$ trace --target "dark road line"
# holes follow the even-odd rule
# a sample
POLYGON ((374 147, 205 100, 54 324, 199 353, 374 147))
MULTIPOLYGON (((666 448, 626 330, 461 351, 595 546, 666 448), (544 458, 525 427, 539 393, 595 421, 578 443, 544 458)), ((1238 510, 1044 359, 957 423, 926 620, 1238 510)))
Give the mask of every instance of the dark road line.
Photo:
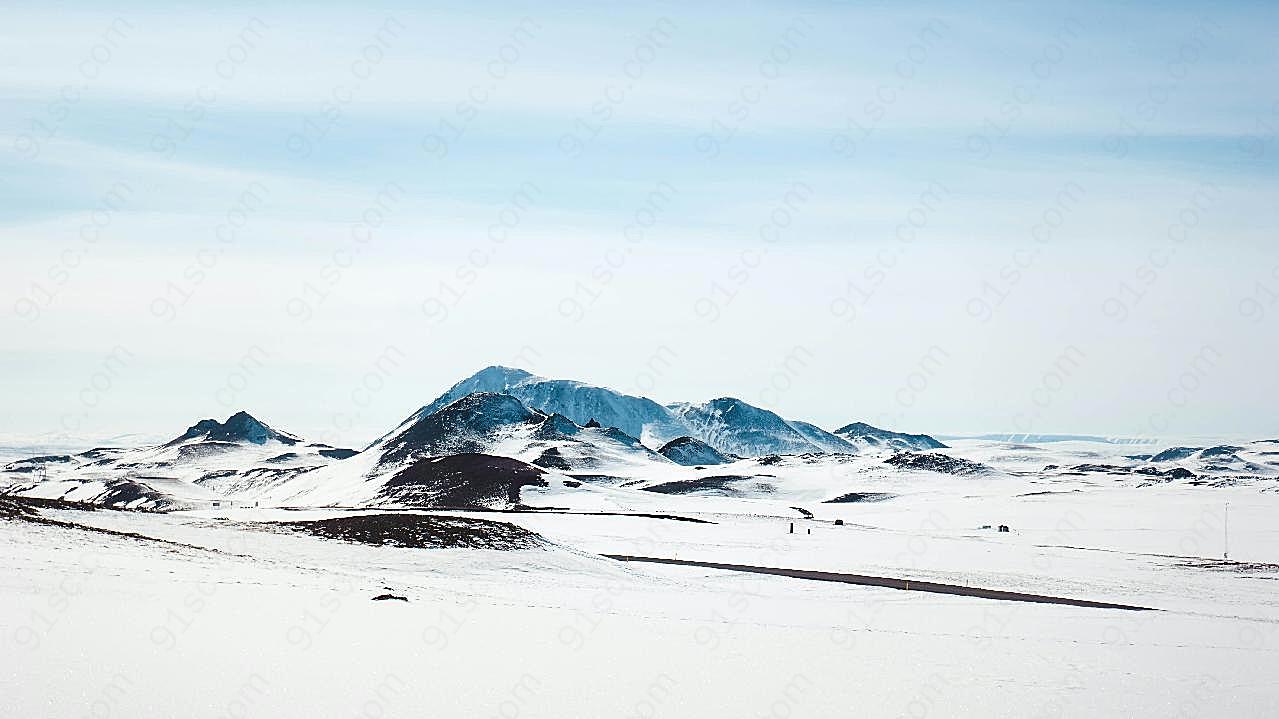
POLYGON ((602 555, 608 558, 625 562, 639 562, 688 566, 781 576, 802 579, 880 587, 902 590, 975 597, 998 600, 1053 604, 1133 611, 1160 611, 1153 608, 1105 602, 947 584, 942 583, 865 575, 696 561, 623 555, 602 555))

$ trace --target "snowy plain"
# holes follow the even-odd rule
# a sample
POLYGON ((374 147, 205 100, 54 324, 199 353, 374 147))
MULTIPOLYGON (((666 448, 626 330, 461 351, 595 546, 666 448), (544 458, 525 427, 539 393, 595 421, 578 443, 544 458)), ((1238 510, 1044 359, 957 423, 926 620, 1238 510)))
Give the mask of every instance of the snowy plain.
MULTIPOLYGON (((1259 486, 1210 487, 1171 483, 1145 485, 1094 476, 1001 475, 976 479, 819 462, 773 466, 774 498, 673 496, 612 486, 526 488, 524 501, 564 513, 423 511, 515 523, 546 538, 539 547, 512 551, 373 547, 283 531, 275 522, 380 512, 375 508, 244 508, 153 513, 45 509, 43 515, 84 529, 0 520, 0 716, 101 717, 679 717, 706 716, 813 717, 1175 717, 1279 716, 1279 528, 1279 492, 1259 486), (1159 610, 1142 612, 991 600, 679 566, 615 562, 609 553, 888 576, 1132 604, 1159 610), (893 497, 849 504, 810 502, 820 487, 893 497), (1229 501, 1230 563, 1222 562, 1225 502, 1229 501), (702 522, 592 512, 672 514, 702 522), (370 601, 385 592, 409 601, 370 601), (981 527, 1008 524, 1008 534, 981 527)), ((952 454, 998 464, 996 446, 957 442, 952 454)), ((1097 449, 1044 446, 1043 454, 1097 449)))

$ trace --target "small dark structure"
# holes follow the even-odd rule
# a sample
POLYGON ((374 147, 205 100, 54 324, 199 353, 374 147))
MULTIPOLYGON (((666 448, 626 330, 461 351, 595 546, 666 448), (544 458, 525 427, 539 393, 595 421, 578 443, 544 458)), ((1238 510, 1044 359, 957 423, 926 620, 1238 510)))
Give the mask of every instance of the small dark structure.
POLYGON ((1003 533, 1009 533, 1011 528, 1007 525, 999 525, 998 532, 1003 533))
POLYGON ((837 526, 844 526, 844 520, 840 519, 836 519, 833 523, 837 526))

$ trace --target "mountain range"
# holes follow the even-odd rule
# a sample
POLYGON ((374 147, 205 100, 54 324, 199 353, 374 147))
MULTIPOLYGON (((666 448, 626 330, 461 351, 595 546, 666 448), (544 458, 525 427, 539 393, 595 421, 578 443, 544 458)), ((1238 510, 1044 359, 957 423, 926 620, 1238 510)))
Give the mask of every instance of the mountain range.
POLYGON ((926 450, 946 446, 927 435, 909 435, 886 431, 861 423, 852 423, 832 433, 807 422, 787 420, 773 412, 727 396, 700 403, 659 404, 653 400, 573 380, 546 379, 520 369, 492 365, 453 385, 450 389, 402 423, 398 429, 429 416, 467 395, 479 392, 505 394, 519 399, 526 407, 548 414, 559 414, 582 426, 592 422, 615 428, 654 449, 682 437, 693 437, 722 453, 746 457, 767 455, 836 452, 854 453, 869 448, 926 450))
MULTIPOLYGON (((223 421, 202 419, 168 442, 136 448, 102 447, 74 454, 40 456, 12 462, 0 468, 0 492, 162 510, 230 498, 279 504, 317 506, 459 501, 517 505, 522 487, 546 488, 552 492, 581 486, 646 489, 655 494, 709 494, 722 497, 763 496, 778 492, 817 502, 858 494, 833 483, 855 459, 860 471, 930 472, 970 478, 998 476, 989 465, 939 453, 947 446, 929 435, 898 433, 855 421, 830 431, 727 396, 703 402, 667 404, 576 381, 544 379, 521 369, 492 366, 463 379, 361 451, 311 443, 240 411, 223 421), (775 480, 779 473, 807 478, 784 487, 775 480)), ((1279 474, 1272 453, 1236 446, 1175 448, 1153 455, 1132 455, 1126 465, 1043 466, 1057 476, 1097 473, 1130 476, 1142 482, 1184 479, 1199 481, 1203 472, 1217 472, 1223 482, 1243 472, 1266 477, 1279 474)), ((633 493, 610 501, 635 502, 633 493)))
MULTIPOLYGON (((751 458, 787 455, 849 455, 870 450, 926 450, 943 446, 929 436, 892 433, 855 422, 833 433, 806 422, 785 419, 775 413, 734 398, 668 405, 578 381, 543 378, 521 369, 492 365, 462 380, 361 451, 308 442, 297 436, 274 428, 242 410, 223 421, 202 419, 166 443, 136 448, 103 447, 75 454, 50 455, 11 462, 0 473, 14 486, 24 487, 50 479, 74 482, 58 498, 165 508, 169 497, 215 498, 219 496, 339 497, 349 484, 405 476, 436 476, 437 472, 410 471, 415 465, 433 458, 462 455, 504 456, 541 471, 567 473, 604 482, 626 482, 669 468, 725 465, 751 458)), ((500 466, 492 462, 462 462, 463 467, 500 466)))

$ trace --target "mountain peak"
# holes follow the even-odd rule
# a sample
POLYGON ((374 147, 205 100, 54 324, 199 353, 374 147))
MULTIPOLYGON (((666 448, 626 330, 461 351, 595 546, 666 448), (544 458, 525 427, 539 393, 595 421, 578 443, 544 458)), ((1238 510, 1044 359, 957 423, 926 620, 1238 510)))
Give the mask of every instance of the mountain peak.
POLYGON ((730 415, 752 418, 764 418, 782 421, 781 417, 772 411, 756 406, 738 398, 728 396, 711 399, 701 406, 707 410, 730 415))
POLYGON ((671 441, 660 448, 657 452, 678 464, 688 466, 725 464, 734 461, 704 442, 693 437, 684 436, 671 441))
POLYGON ((715 398, 707 401, 707 404, 719 406, 728 406, 746 404, 744 401, 734 397, 726 396, 715 398))
POLYGON ((547 422, 547 416, 527 407, 517 398, 505 393, 477 391, 467 394, 427 414, 421 412, 394 432, 378 440, 370 448, 381 453, 380 465, 396 464, 426 456, 480 451, 486 448, 495 433, 515 426, 547 422))
MULTIPOLYGON (((737 398, 720 397, 697 405, 679 405, 674 410, 691 430, 690 435, 704 442, 720 452, 742 456, 761 456, 767 454, 797 454, 822 451, 823 447, 807 435, 826 434, 815 427, 801 431, 772 411, 757 407, 737 398)), ((833 442, 843 444, 837 437, 833 442)))
POLYGON ((454 384, 449 390, 428 405, 418 410, 408 421, 413 421, 428 416, 466 396, 477 393, 489 393, 506 394, 513 388, 521 384, 542 379, 526 370, 498 365, 491 365, 454 384))
POLYGON ((518 398, 505 393, 488 391, 476 391, 468 394, 450 403, 444 407, 456 413, 465 412, 474 414, 480 417, 519 417, 522 422, 529 411, 518 398))
POLYGON ((539 429, 539 434, 546 438, 559 437, 569 437, 578 434, 582 428, 567 417, 557 412, 548 416, 539 429))
POLYGON ((928 435, 920 434, 909 434, 885 430, 862 422, 854 422, 834 430, 835 435, 856 444, 876 447, 880 446, 898 450, 909 449, 920 451, 946 448, 945 444, 928 435))
POLYGON ((172 444, 197 439, 209 441, 234 442, 244 442, 261 445, 273 440, 290 445, 297 444, 300 440, 295 436, 275 430, 245 411, 241 410, 232 415, 223 423, 213 419, 204 419, 191 426, 183 435, 169 443, 172 444))
POLYGON ((492 383, 496 381, 501 381, 508 385, 513 385, 531 379, 537 379, 536 375, 523 369, 499 365, 490 365, 473 374, 462 382, 475 381, 486 383, 492 383))
POLYGON ((409 418, 401 427, 431 415, 463 397, 478 392, 488 392, 511 395, 518 398, 529 408, 547 414, 560 413, 579 426, 593 419, 605 427, 616 427, 631 436, 643 438, 650 431, 661 442, 687 433, 667 409, 647 398, 627 395, 613 390, 572 380, 547 379, 518 368, 496 365, 485 368, 453 385, 449 390, 409 418))

